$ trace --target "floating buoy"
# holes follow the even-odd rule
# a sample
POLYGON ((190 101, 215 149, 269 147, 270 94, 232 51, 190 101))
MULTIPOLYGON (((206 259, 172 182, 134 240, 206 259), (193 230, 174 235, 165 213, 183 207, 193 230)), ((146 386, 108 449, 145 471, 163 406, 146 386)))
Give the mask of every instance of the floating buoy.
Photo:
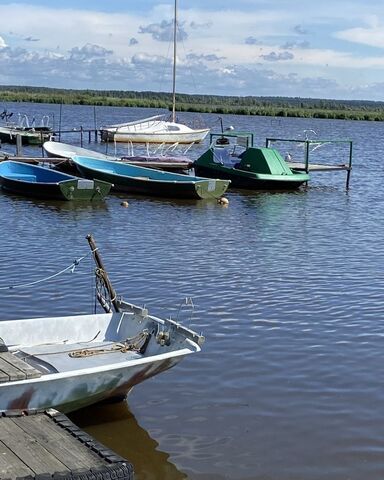
POLYGON ((225 206, 228 206, 229 202, 227 198, 223 197, 222 197, 218 199, 218 204, 225 206))
POLYGON ((126 201, 122 201, 124 202, 121 202, 121 206, 126 207, 130 206, 128 205, 130 204, 126 201))

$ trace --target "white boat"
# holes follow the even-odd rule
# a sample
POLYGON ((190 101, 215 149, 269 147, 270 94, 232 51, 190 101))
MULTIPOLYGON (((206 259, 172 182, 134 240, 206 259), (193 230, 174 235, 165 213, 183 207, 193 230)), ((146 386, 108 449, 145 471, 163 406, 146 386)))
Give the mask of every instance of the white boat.
POLYGON ((122 124, 108 126, 101 129, 101 137, 103 141, 142 143, 177 143, 181 144, 198 143, 202 141, 206 137, 210 130, 209 128, 203 129, 193 129, 183 124, 165 120, 163 115, 156 116, 122 124))
POLYGON ((119 161, 139 166, 147 166, 151 168, 174 171, 178 170, 183 171, 187 170, 192 166, 192 161, 185 153, 177 154, 173 153, 177 145, 166 148, 157 148, 154 152, 150 152, 149 148, 144 152, 140 154, 134 153, 132 144, 126 155, 109 155, 93 150, 60 142, 52 141, 48 141, 43 144, 44 152, 51 158, 58 158, 71 159, 76 156, 91 157, 104 160, 119 161))
POLYGON ((198 143, 204 140, 210 130, 209 128, 194 129, 184 124, 176 122, 176 70, 177 48, 177 0, 175 0, 174 5, 173 40, 173 77, 172 100, 172 110, 171 121, 166 120, 165 115, 160 115, 130 122, 115 125, 105 126, 100 129, 101 137, 103 141, 142 143, 178 143, 182 144, 193 143, 198 143))
MULTIPOLYGON (((149 314, 146 308, 138 307, 117 298, 107 280, 104 286, 115 296, 110 298, 116 312, 87 315, 25 319, 0 322, 0 411, 55 408, 63 412, 69 412, 107 399, 124 397, 133 386, 176 365, 184 356, 200 351, 204 338, 173 320, 158 318, 149 314)), ((100 262, 98 272, 106 272, 100 262)), ((106 311, 110 309, 102 299, 106 311)), ((98 255, 95 247, 92 254, 98 255)))
POLYGON ((81 147, 54 141, 46 141, 43 145, 44 152, 46 153, 48 157, 55 158, 71 158, 77 155, 86 155, 91 156, 94 158, 98 158, 108 160, 116 160, 116 157, 111 156, 92 150, 86 149, 81 147))

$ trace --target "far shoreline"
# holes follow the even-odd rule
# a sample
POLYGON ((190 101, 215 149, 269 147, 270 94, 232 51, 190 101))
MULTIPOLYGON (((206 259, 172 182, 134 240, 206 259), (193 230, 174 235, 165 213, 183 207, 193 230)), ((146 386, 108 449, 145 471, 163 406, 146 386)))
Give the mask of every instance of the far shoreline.
MULTIPOLYGON (((373 121, 384 121, 384 102, 375 101, 319 99, 292 97, 272 97, 250 96, 243 97, 229 96, 176 94, 177 112, 184 112, 260 116, 310 118, 373 121)), ((172 97, 170 93, 158 92, 112 91, 60 89, 45 87, 15 86, 0 86, 0 102, 21 102, 99 106, 156 108, 171 110, 172 97)))

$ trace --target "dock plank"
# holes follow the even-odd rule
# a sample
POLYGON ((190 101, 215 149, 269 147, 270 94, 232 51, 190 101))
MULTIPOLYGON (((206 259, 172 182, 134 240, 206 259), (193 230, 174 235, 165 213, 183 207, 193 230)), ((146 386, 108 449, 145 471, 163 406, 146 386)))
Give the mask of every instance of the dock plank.
MULTIPOLYGON (((26 466, 36 474, 42 474, 48 472, 60 472, 69 471, 69 469, 60 461, 52 455, 40 444, 36 440, 33 436, 25 435, 25 431, 16 424, 13 418, 1 418, 0 439, 19 459, 23 459, 24 466, 26 466)), ((23 418, 24 417, 20 417, 19 420, 23 418)))
POLYGON ((74 443, 74 438, 69 435, 63 428, 53 424, 48 416, 28 416, 14 419, 15 424, 19 426, 29 437, 34 439, 38 444, 42 445, 51 456, 55 458, 69 470, 73 470, 81 468, 90 468, 90 466, 102 467, 105 463, 97 454, 82 444, 74 443))
POLYGON ((20 458, 16 455, 0 440, 0 478, 13 478, 32 475, 35 473, 26 466, 20 458))
POLYGON ((95 440, 80 429, 64 415, 54 409, 43 411, 33 411, 27 412, 18 410, 4 411, 0 417, 0 479, 19 480, 65 479, 70 480, 88 479, 109 480, 113 479, 126 480, 133 480, 134 476, 133 466, 123 458, 95 440))

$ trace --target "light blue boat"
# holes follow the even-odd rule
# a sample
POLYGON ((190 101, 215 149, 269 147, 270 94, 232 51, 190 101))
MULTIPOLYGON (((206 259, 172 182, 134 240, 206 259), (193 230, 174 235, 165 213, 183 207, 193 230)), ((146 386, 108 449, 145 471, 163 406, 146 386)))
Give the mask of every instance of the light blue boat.
POLYGON ((81 175, 87 178, 95 178, 113 184, 113 189, 119 191, 161 197, 195 199, 218 198, 222 196, 227 189, 230 182, 230 180, 212 179, 168 172, 134 165, 126 163, 84 156, 73 156, 72 161, 76 166, 81 175))

